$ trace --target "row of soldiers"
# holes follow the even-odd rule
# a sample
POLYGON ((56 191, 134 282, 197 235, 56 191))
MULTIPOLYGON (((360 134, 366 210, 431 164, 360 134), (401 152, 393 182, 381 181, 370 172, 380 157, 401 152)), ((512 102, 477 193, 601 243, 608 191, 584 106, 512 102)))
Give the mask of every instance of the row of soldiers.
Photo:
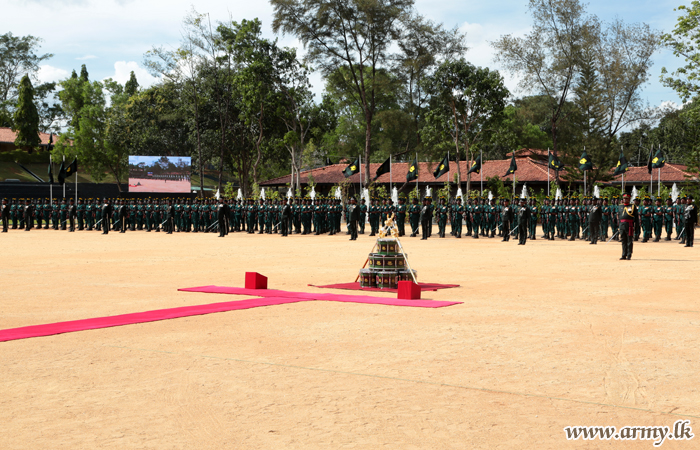
MULTIPOLYGON (((343 206, 340 199, 317 197, 314 201, 309 198, 294 198, 289 201, 244 199, 239 200, 183 199, 107 200, 100 202, 96 199, 59 201, 37 200, 3 201, 2 214, 4 231, 9 228, 29 230, 33 227, 76 230, 103 230, 107 227, 124 232, 130 230, 192 232, 220 232, 280 233, 285 219, 285 232, 304 234, 340 233, 343 212, 348 223, 350 204, 343 206), (282 217, 287 205, 289 217, 282 217), (109 212, 107 221, 104 210, 107 205, 109 212)), ((396 206, 391 199, 371 198, 369 207, 363 198, 356 207, 358 232, 364 235, 365 223, 369 222, 371 236, 375 236, 388 216, 395 214, 400 236, 404 236, 407 219, 414 237, 420 232, 425 240, 432 235, 433 215, 437 223, 440 237, 445 237, 447 222, 452 225, 452 235, 461 239, 464 222, 467 236, 493 238, 497 234, 506 240, 512 235, 517 239, 524 233, 526 239, 536 239, 536 225, 541 222, 544 239, 552 240, 556 237, 571 240, 582 238, 593 243, 600 239, 607 239, 610 231, 614 239, 619 240, 619 199, 570 198, 558 199, 545 198, 541 206, 532 198, 523 202, 516 198, 511 207, 509 199, 469 198, 464 206, 460 198, 452 199, 449 205, 443 197, 435 207, 430 197, 425 197, 422 207, 415 197, 408 206, 402 193, 396 206), (522 233, 520 211, 524 207, 527 211, 527 226, 522 233), (504 213, 507 207, 514 214, 511 222, 504 213), (507 224, 512 232, 504 232, 507 224)), ((693 202, 684 195, 675 202, 669 197, 664 206, 658 197, 654 202, 647 196, 640 205, 640 198, 634 200, 639 212, 635 225, 634 239, 660 241, 665 230, 665 240, 670 240, 675 227, 677 240, 685 244, 684 217, 686 205, 693 202)))
MULTIPOLYGON (((527 233, 529 239, 536 239, 536 228, 538 221, 542 226, 543 238, 550 240, 557 238, 572 240, 583 238, 587 241, 594 239, 608 239, 610 232, 615 240, 619 240, 620 208, 620 198, 616 195, 611 199, 586 197, 582 200, 576 197, 556 199, 546 197, 541 205, 533 198, 525 200, 525 204, 521 205, 523 199, 514 199, 511 207, 514 213, 513 226, 515 239, 519 234, 519 210, 525 206, 529 211, 527 233)), ((504 198, 490 200, 485 198, 469 199, 464 206, 460 198, 455 198, 447 205, 442 198, 436 212, 440 236, 444 238, 444 230, 448 220, 452 227, 452 235, 458 238, 462 236, 463 222, 466 226, 466 236, 478 237, 503 237, 504 224, 503 209, 512 202, 504 198)), ((687 196, 681 196, 674 202, 671 197, 667 198, 664 205, 660 197, 653 201, 647 195, 643 200, 636 198, 633 202, 639 210, 639 216, 635 223, 634 240, 650 241, 671 240, 674 227, 676 232, 675 239, 685 243, 683 228, 686 205, 692 202, 687 196)))
MULTIPOLYGON (((172 232, 215 232, 224 224, 227 231, 244 231, 250 233, 277 233, 281 231, 282 216, 286 202, 279 200, 227 199, 147 199, 143 200, 105 199, 101 202, 97 199, 78 199, 77 203, 72 198, 59 201, 46 199, 15 199, 10 203, 4 198, 2 202, 2 213, 4 228, 28 230, 35 228, 62 230, 104 230, 105 226, 114 230, 127 231, 145 230, 158 232, 168 226, 168 220, 172 220, 172 232), (225 212, 225 222, 218 219, 225 212)), ((344 207, 339 199, 318 197, 313 203, 311 199, 294 199, 290 205, 290 228, 301 234, 317 234, 328 233, 332 235, 340 232, 344 207)))

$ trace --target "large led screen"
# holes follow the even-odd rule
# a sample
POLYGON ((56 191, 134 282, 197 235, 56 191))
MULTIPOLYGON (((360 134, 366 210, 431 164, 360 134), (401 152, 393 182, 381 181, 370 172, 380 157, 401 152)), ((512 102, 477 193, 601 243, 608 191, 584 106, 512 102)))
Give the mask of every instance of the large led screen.
POLYGON ((129 192, 153 192, 186 193, 190 192, 191 188, 191 157, 169 156, 129 156, 129 192))

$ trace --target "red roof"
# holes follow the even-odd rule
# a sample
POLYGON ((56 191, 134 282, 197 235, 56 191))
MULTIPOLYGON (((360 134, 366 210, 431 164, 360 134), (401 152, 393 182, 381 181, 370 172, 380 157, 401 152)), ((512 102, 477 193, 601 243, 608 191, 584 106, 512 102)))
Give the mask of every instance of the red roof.
MULTIPOLYGON (((529 158, 517 158, 518 169, 514 175, 519 182, 547 182, 547 163, 539 161, 529 158)), ((308 176, 312 176, 315 183, 320 184, 338 184, 346 180, 343 172, 347 166, 346 164, 336 164, 314 169, 301 173, 301 184, 308 184, 308 176)), ((418 183, 443 184, 448 178, 452 181, 457 167, 455 162, 450 162, 450 171, 435 180, 433 173, 438 163, 418 162, 418 183)), ((484 161, 482 165, 482 172, 484 181, 490 177, 497 176, 504 180, 512 181, 513 175, 504 176, 510 166, 511 159, 501 160, 484 161)), ((405 182, 410 163, 406 162, 392 163, 392 174, 384 174, 376 180, 380 183, 389 183, 390 179, 397 184, 405 182)), ((291 176, 287 175, 262 182, 263 186, 285 185, 291 182, 291 176)), ((462 183, 466 181, 468 168, 471 166, 471 162, 461 161, 459 165, 462 183)), ((370 163, 370 173, 373 180, 380 163, 370 163)), ((360 183, 360 172, 348 178, 351 183, 360 183)), ((549 178, 552 182, 556 180, 556 171, 550 171, 549 178)), ((482 179, 480 174, 472 173, 472 181, 482 179)), ((365 182, 365 164, 362 164, 362 181, 365 182)))
MULTIPOLYGON (((548 177, 550 182, 556 182, 556 172, 552 170, 548 172, 547 161, 535 159, 529 157, 520 157, 516 154, 517 170, 514 174, 518 182, 535 183, 547 183, 548 177)), ((301 173, 301 184, 308 184, 309 175, 313 176, 314 182, 318 184, 339 184, 345 180, 344 171, 348 164, 336 164, 306 171, 301 173)), ((512 181, 513 175, 504 176, 510 167, 511 159, 483 161, 481 174, 473 173, 471 178, 472 182, 496 176, 505 181, 512 181)), ((443 184, 449 177, 452 181, 457 167, 455 162, 450 162, 450 171, 435 180, 433 173, 438 163, 419 162, 418 183, 443 184)), ((662 183, 670 183, 687 181, 686 175, 696 180, 699 178, 686 171, 685 165, 667 163, 661 170, 661 177, 662 183)), ((403 162, 392 163, 392 174, 384 174, 378 178, 377 182, 387 184, 391 181, 397 185, 405 182, 410 163, 403 162)), ((646 166, 642 167, 631 167, 625 175, 625 183, 648 183, 650 179, 646 166)), ((290 183, 291 176, 287 175, 262 182, 262 186, 282 186, 290 183)), ((472 162, 461 161, 459 165, 462 182, 466 182, 468 169, 472 162)), ((348 178, 351 183, 360 183, 360 175, 365 182, 365 164, 362 164, 362 174, 355 174, 348 178)), ((370 173, 373 180, 380 163, 370 163, 370 173)), ((621 175, 613 178, 612 182, 616 183, 621 181, 621 175)), ((658 171, 654 169, 654 182, 658 181, 658 171)))
MULTIPOLYGON (((0 127, 0 143, 7 143, 14 144, 17 134, 18 133, 7 127, 0 127)), ((41 145, 48 145, 50 134, 40 132, 39 135, 41 141, 41 145)), ((54 144, 58 141, 57 136, 54 136, 54 144)))
MULTIPOLYGON (((666 163, 660 170, 661 180, 662 183, 687 182, 689 178, 698 181, 698 176, 687 171, 686 165, 666 163)), ((652 169, 652 174, 650 175, 646 166, 640 167, 630 167, 624 175, 625 183, 649 183, 652 177, 654 182, 658 183, 659 169, 652 169)), ((622 174, 613 178, 613 182, 617 183, 622 181, 622 174)))

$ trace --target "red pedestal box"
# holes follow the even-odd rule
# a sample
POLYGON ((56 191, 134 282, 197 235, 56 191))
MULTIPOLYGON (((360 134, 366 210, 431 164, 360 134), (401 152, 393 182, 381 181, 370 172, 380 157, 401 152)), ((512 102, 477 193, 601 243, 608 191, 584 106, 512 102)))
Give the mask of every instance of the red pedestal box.
POLYGON ((420 286, 412 281, 398 281, 398 299, 421 299, 421 290, 420 286))
POLYGON ((267 277, 264 276, 256 272, 246 272, 245 277, 245 289, 267 289, 267 277))

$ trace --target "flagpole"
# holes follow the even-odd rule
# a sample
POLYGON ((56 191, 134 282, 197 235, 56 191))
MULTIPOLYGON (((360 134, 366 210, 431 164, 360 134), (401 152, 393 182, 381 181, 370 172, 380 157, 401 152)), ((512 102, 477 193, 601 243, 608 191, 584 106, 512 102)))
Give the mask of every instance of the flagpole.
POLYGON ((389 158, 390 164, 390 194, 389 192, 390 198, 393 196, 393 180, 392 175, 393 177, 392 170, 392 156, 390 152, 390 160, 389 158))
POLYGON ((483 157, 482 159, 483 154, 483 150, 480 150, 480 160, 481 166, 479 171, 480 175, 480 185, 481 183, 480 190, 480 196, 483 197, 483 157))
POLYGON ((584 170, 584 196, 586 195, 587 191, 586 187, 587 177, 587 170, 584 170))
MULTIPOLYGON (((359 185, 360 197, 360 201, 361 203, 362 195, 362 171, 361 156, 360 154, 359 159, 360 178, 359 185)), ((366 206, 369 207, 369 206, 370 205, 366 206)))
MULTIPOLYGON (((50 186, 50 206, 52 206, 53 197, 52 192, 53 183, 51 179, 49 180, 50 186)), ((52 157, 50 154, 50 167, 52 173, 52 157)))
MULTIPOLYGON (((416 174, 416 190, 419 203, 421 203, 419 188, 418 173, 417 173, 416 174)), ((416 162, 416 166, 415 170, 418 172, 418 166, 417 155, 417 151, 415 160, 416 162)))
POLYGON ((548 165, 547 163, 548 171, 548 189, 547 196, 550 196, 550 166, 549 161, 551 157, 550 152, 548 147, 548 165))
MULTIPOLYGON (((649 194, 652 195, 653 195, 653 167, 650 174, 650 185, 649 194)), ((650 161, 653 161, 652 157, 653 151, 653 145, 652 145, 650 153, 650 161)))
MULTIPOLYGON (((75 172, 75 200, 76 206, 78 202, 78 198, 77 175, 77 169, 75 172)), ((77 162, 77 157, 76 160, 75 158, 76 162, 77 162)))
POLYGON ((447 188, 447 202, 449 205, 450 195, 450 169, 449 165, 450 159, 450 152, 448 149, 448 156, 447 160, 448 164, 448 169, 447 188))
MULTIPOLYGON (((65 181, 64 179, 63 186, 63 199, 65 199, 65 181)), ((63 165, 65 168, 65 155, 63 155, 63 165)))

